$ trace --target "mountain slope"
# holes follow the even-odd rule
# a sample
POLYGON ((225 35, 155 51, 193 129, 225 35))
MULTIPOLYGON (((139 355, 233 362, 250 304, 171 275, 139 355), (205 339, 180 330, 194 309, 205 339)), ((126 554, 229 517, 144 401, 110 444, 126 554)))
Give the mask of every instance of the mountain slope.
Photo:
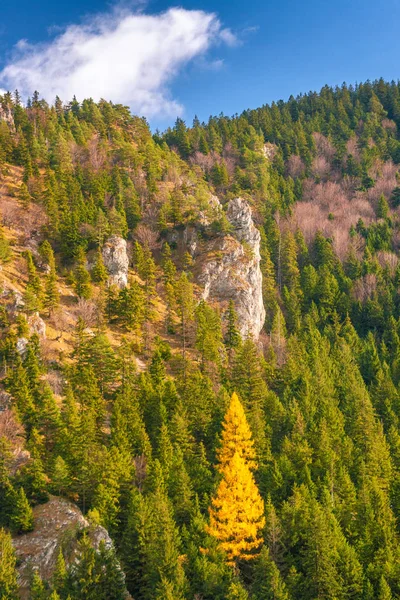
POLYGON ((114 598, 157 599, 388 598, 400 595, 399 550, 399 334, 399 147, 400 107, 399 84, 379 81, 354 87, 329 88, 228 118, 223 116, 188 127, 180 120, 168 132, 152 136, 145 121, 133 116, 122 106, 88 100, 49 106, 36 94, 24 108, 9 93, 0 98, 1 301, 0 494, 1 557, 11 557, 0 585, 13 587, 13 564, 7 536, 10 531, 17 547, 35 524, 35 518, 63 497, 82 511, 91 527, 104 526, 115 548, 94 550, 84 535, 75 567, 68 564, 68 540, 63 540, 55 574, 43 566, 31 582, 31 598, 114 598), (240 501, 246 508, 247 543, 239 526, 228 541, 209 533, 209 507, 240 515, 240 501), (222 548, 244 546, 233 569, 222 548), (245 489, 258 505, 253 524, 245 489), (242 444, 252 468, 233 451, 242 444), (229 397, 236 391, 240 408, 229 409, 229 397), (224 433, 232 419, 232 440, 224 433), (219 457, 231 456, 223 470, 219 457))

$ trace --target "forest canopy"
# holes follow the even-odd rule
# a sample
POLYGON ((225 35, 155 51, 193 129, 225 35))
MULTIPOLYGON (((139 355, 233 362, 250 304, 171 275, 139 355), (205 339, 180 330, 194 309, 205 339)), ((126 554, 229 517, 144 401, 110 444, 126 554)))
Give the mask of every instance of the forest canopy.
POLYGON ((18 598, 17 570, 20 562, 11 542, 34 531, 37 513, 52 497, 68 500, 84 514, 89 527, 76 536, 76 560, 71 561, 67 544, 60 544, 51 578, 31 572, 27 594, 32 600, 119 599, 152 600, 241 600, 388 599, 400 597, 400 392, 400 134, 400 83, 380 81, 330 87, 229 117, 223 115, 188 126, 181 118, 169 130, 152 134, 146 121, 119 104, 92 100, 46 103, 36 91, 25 107, 16 92, 0 95, 0 288, 0 348, 1 370, 0 425, 0 598, 18 598), (191 250, 189 233, 195 228, 202 243, 229 238, 232 229, 225 210, 230 200, 239 197, 248 202, 261 237, 262 294, 266 317, 259 339, 240 335, 235 301, 223 304, 203 298, 197 277, 198 257, 191 250), (129 267, 123 286, 110 280, 103 249, 120 239, 128 249, 129 267), (102 525, 113 542, 93 547, 89 530, 102 525), (218 197, 222 208, 218 213, 209 198, 218 197))

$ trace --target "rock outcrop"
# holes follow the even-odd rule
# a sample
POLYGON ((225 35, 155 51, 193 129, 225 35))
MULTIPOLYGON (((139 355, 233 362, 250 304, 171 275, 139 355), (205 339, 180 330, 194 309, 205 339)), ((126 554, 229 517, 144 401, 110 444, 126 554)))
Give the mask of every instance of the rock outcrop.
POLYGON ((19 591, 22 598, 27 598, 32 571, 36 570, 44 581, 50 581, 54 571, 60 549, 61 547, 68 567, 77 559, 77 545, 80 532, 85 530, 95 548, 99 548, 101 541, 108 547, 112 546, 112 541, 104 527, 90 525, 76 505, 60 497, 53 497, 45 504, 36 506, 33 511, 35 527, 34 531, 15 537, 13 541, 17 559, 17 564, 19 591))
MULTIPOLYGON (((37 334, 40 338, 46 339, 46 324, 37 311, 35 313, 29 316, 27 320, 30 335, 37 334)), ((17 339, 16 346, 16 350, 20 356, 24 357, 26 353, 29 341, 26 337, 21 337, 17 339)))
POLYGON ((38 312, 37 312, 32 315, 28 317, 28 323, 30 334, 36 334, 41 337, 45 339, 46 337, 46 324, 40 316, 38 312))
POLYGON ((105 266, 108 270, 110 283, 117 285, 118 287, 123 288, 127 286, 128 278, 129 257, 128 257, 126 240, 119 236, 113 235, 104 244, 102 253, 105 266))
POLYGON ((196 278, 198 283, 205 288, 202 295, 203 299, 209 299, 225 304, 233 300, 238 317, 238 327, 243 338, 249 335, 257 339, 263 326, 265 318, 265 312, 262 295, 262 276, 260 268, 260 234, 253 222, 251 209, 248 203, 240 197, 229 202, 226 214, 232 229, 231 233, 212 237, 203 246, 202 251, 197 260, 196 278))
POLYGON ((12 111, 10 107, 9 106, 3 107, 0 103, 0 121, 5 121, 11 129, 14 129, 15 125, 14 124, 14 119, 12 111))
POLYGON ((28 344, 29 342, 27 338, 25 337, 21 337, 17 339, 16 344, 16 350, 21 357, 24 357, 27 351, 28 344))

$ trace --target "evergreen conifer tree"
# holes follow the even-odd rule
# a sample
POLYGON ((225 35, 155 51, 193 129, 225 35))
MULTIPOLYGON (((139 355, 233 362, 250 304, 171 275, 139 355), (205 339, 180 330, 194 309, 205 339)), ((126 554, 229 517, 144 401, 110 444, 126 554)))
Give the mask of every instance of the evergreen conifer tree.
POLYGON ((11 536, 4 529, 0 528, 0 597, 3 600, 17 600, 19 596, 17 584, 16 559, 12 543, 11 536))

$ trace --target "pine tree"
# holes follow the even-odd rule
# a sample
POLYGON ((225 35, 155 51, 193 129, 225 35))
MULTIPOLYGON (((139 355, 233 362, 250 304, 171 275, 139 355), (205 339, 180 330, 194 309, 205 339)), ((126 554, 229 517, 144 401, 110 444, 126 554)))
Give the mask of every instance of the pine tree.
POLYGON ((385 219, 389 218, 388 217, 389 209, 389 205, 383 193, 379 198, 378 205, 376 212, 378 218, 385 219))
POLYGON ((15 495, 15 501, 11 518, 12 529, 17 533, 23 533, 31 531, 34 529, 34 523, 33 512, 25 493, 25 492, 22 486, 15 495))
POLYGON ((52 584, 55 590, 64 596, 64 592, 66 587, 67 579, 67 570, 65 560, 62 551, 60 547, 58 554, 52 578, 52 584))
POLYGON ((71 567, 69 575, 69 585, 72 591, 72 598, 77 600, 79 599, 92 600, 124 600, 126 597, 126 591, 124 577, 119 564, 116 559, 114 548, 105 548, 104 539, 100 542, 99 552, 94 549, 87 535, 84 535, 79 543, 78 550, 78 561, 71 567))
POLYGON ((69 486, 70 482, 70 475, 68 466, 64 459, 58 455, 54 462, 54 466, 52 472, 51 482, 55 493, 59 495, 66 492, 69 486))
POLYGON ((50 316, 54 310, 54 309, 58 307, 60 299, 57 282, 57 278, 54 265, 53 267, 50 267, 50 271, 46 278, 45 284, 44 297, 44 306, 48 309, 50 316))
POLYGON ((194 310, 194 306, 193 287, 184 271, 176 284, 176 300, 178 308, 178 313, 180 320, 182 344, 182 351, 184 362, 186 358, 186 350, 189 326, 193 320, 194 310))
POLYGON ((23 181, 18 191, 18 199, 24 209, 28 209, 30 203, 32 199, 32 197, 25 182, 23 181))
POLYGON ((108 272, 104 264, 101 249, 99 248, 96 254, 96 258, 95 262, 91 271, 92 280, 96 283, 103 284, 108 278, 108 272))
POLYGON ((226 316, 226 323, 225 344, 229 351, 231 351, 239 346, 241 341, 241 337, 239 331, 237 327, 237 315, 235 309, 233 300, 230 300, 226 316))
POLYGON ((79 247, 77 257, 77 263, 74 272, 74 285, 76 293, 79 296, 77 297, 86 299, 90 298, 91 294, 90 275, 86 268, 86 258, 85 253, 82 247, 79 247))
POLYGON ((28 281, 25 292, 24 298, 28 311, 35 311, 40 310, 42 302, 43 296, 43 291, 41 283, 40 278, 37 273, 36 267, 34 263, 32 255, 30 251, 27 251, 25 254, 27 264, 28 276, 28 281))
POLYGON ((215 311, 205 302, 201 301, 197 307, 195 312, 196 318, 196 349, 200 352, 201 362, 201 367, 202 371, 210 371, 210 367, 220 366, 221 362, 223 347, 223 341, 220 315, 215 311))
POLYGON ((46 589, 44 583, 39 574, 35 569, 32 579, 30 587, 30 600, 47 600, 47 594, 46 589))
POLYGON ((120 291, 118 296, 117 305, 118 316, 128 331, 134 332, 139 336, 144 322, 146 318, 146 300, 145 295, 141 286, 135 279, 130 279, 129 288, 125 288, 120 291))
POLYGON ((230 585, 227 591, 226 600, 249 600, 249 595, 247 591, 243 585, 239 580, 234 580, 230 585))
POLYGON ((263 547, 256 564, 252 587, 252 591, 256 600, 289 600, 290 597, 287 588, 275 563, 271 558, 267 547, 263 547))
POLYGON ((232 458, 221 471, 222 479, 209 509, 210 523, 207 527, 207 532, 218 540, 219 545, 226 553, 228 562, 233 565, 243 560, 250 560, 256 557, 263 542, 262 531, 265 524, 264 511, 264 505, 248 465, 239 453, 235 452, 232 458))
POLYGON ((12 543, 11 537, 5 530, 0 528, 0 598, 3 600, 17 600, 19 597, 17 583, 16 559, 12 543))
POLYGON ((379 584, 379 590, 377 598, 377 600, 392 600, 393 597, 391 591, 390 587, 387 582, 384 576, 382 574, 379 584))

